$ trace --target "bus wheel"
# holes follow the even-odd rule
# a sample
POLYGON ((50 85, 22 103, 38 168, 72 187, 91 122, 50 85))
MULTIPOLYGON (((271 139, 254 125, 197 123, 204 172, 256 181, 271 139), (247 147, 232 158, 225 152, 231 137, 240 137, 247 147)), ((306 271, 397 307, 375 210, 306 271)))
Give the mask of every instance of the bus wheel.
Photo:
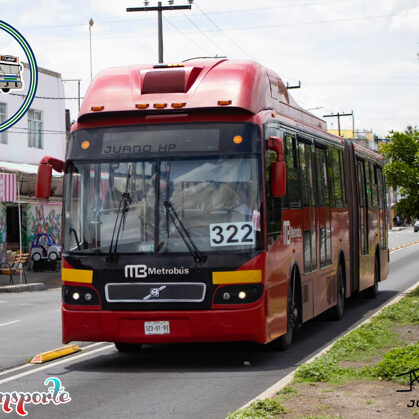
POLYGON ((337 271, 337 301, 331 312, 332 316, 331 316, 333 320, 339 320, 343 317, 344 311, 345 290, 344 285, 344 278, 343 271, 341 263, 339 263, 337 271))
POLYGON ((118 351, 122 353, 135 353, 139 352, 142 346, 142 344, 133 344, 129 343, 115 342, 115 346, 118 351))
POLYGON ((365 290, 364 291, 364 295, 368 298, 374 298, 378 295, 378 291, 379 265, 378 259, 379 258, 375 257, 374 276, 374 282, 373 286, 370 287, 365 290))
POLYGON ((298 309, 298 298, 296 290, 297 288, 296 282, 297 280, 297 270, 293 269, 289 285, 288 294, 287 328, 287 332, 283 335, 276 339, 273 343, 273 348, 281 350, 285 350, 291 346, 294 333, 298 325, 298 320, 299 316, 298 309))
POLYGON ((4 93, 8 93, 10 90, 10 88, 2 88, 2 90, 4 93))

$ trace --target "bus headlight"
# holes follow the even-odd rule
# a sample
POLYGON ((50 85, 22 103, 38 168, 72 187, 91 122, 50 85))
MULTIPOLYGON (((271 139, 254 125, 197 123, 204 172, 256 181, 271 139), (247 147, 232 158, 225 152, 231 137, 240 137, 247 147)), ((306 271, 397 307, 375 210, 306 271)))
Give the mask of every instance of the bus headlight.
POLYGON ((63 303, 70 305, 85 305, 100 305, 100 300, 99 296, 97 292, 94 288, 79 286, 75 286, 63 285, 62 290, 62 297, 63 303))
POLYGON ((260 283, 253 284, 240 284, 220 286, 215 293, 213 303, 215 305, 223 305, 242 304, 246 304, 253 303, 260 299, 263 295, 264 286, 260 283))

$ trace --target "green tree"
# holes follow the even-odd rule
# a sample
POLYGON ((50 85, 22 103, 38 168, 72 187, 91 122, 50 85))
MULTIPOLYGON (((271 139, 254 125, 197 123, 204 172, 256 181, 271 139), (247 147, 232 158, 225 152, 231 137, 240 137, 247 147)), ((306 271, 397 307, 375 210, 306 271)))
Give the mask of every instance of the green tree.
POLYGON ((397 213, 404 216, 412 216, 419 219, 419 132, 416 128, 409 127, 403 132, 391 131, 387 138, 391 141, 381 146, 381 151, 389 162, 384 166, 384 174, 386 178, 387 185, 393 187, 394 191, 399 188, 402 198, 396 206, 397 213))

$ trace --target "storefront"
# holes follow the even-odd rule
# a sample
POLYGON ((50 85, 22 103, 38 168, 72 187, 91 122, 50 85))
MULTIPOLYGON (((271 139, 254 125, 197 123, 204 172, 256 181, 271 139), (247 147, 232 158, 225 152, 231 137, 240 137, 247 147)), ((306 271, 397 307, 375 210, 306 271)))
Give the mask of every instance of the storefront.
POLYGON ((51 234, 57 244, 61 244, 62 197, 62 175, 53 173, 51 198, 47 201, 35 199, 36 174, 38 166, 34 165, 5 162, 0 162, 0 262, 5 261, 7 250, 18 251, 22 246, 22 252, 29 252, 34 238, 36 234, 45 233, 51 234))

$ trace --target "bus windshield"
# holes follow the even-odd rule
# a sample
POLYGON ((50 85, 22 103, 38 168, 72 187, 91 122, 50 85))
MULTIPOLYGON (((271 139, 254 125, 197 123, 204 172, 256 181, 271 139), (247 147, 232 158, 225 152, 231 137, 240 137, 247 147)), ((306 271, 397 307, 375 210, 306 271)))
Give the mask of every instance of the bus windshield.
POLYGON ((64 247, 67 252, 97 253, 104 254, 110 252, 111 243, 117 241, 117 253, 161 254, 168 253, 188 253, 188 248, 184 236, 185 230, 200 252, 231 251, 249 251, 260 247, 260 203, 258 158, 254 155, 224 155, 187 158, 159 158, 142 160, 87 162, 73 161, 67 165, 64 247), (176 220, 182 224, 183 229, 176 225, 176 220), (170 213, 169 208, 175 213, 175 219, 170 213), (118 222, 118 215, 123 220, 118 222))

